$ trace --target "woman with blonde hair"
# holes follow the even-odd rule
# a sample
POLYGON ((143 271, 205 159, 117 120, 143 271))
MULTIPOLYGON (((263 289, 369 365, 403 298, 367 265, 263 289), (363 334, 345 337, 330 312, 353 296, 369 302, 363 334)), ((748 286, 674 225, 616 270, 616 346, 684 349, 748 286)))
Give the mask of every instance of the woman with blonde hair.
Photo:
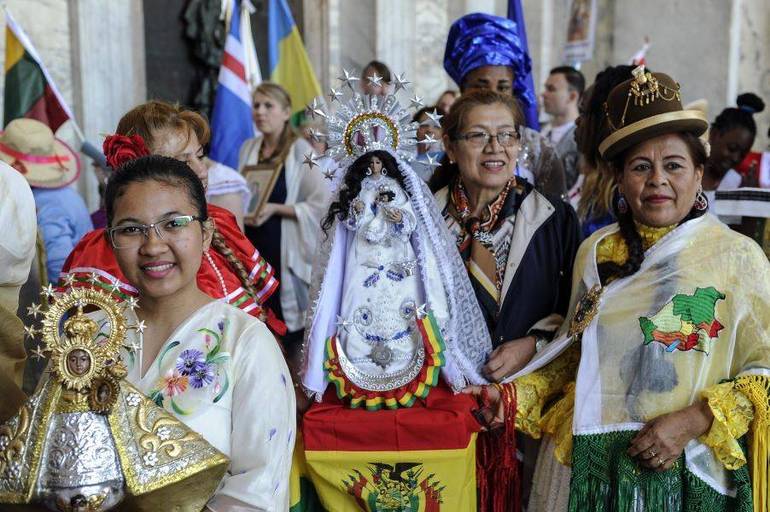
MULTIPOLYGON (((245 237, 238 227, 232 214, 225 209, 208 204, 208 215, 213 219, 215 227, 212 233, 211 250, 205 253, 197 278, 200 289, 210 296, 237 306, 252 315, 265 319, 272 331, 282 334, 286 328, 263 305, 279 286, 272 267, 245 237)), ((208 168, 203 161, 203 146, 208 142, 210 135, 208 123, 199 113, 161 101, 151 101, 140 105, 125 114, 118 123, 115 135, 107 137, 103 146, 109 164, 115 169, 136 158, 151 154, 166 156, 185 162, 198 176, 205 189, 208 181, 208 168)), ((103 229, 88 233, 74 249, 65 263, 61 278, 61 285, 96 285, 110 289, 123 298, 137 295, 137 290, 124 276, 116 263, 103 229)))
POLYGON ((246 174, 252 166, 270 166, 274 171, 273 185, 266 198, 255 201, 258 206, 244 221, 246 235, 267 259, 276 265, 276 275, 282 283, 279 293, 269 299, 268 304, 287 325, 287 342, 301 341, 305 310, 308 305, 308 291, 313 257, 320 230, 320 221, 329 202, 329 189, 319 169, 308 168, 304 163, 314 152, 307 141, 296 136, 290 125, 291 109, 291 97, 280 85, 264 81, 253 93, 253 117, 260 135, 244 142, 239 155, 239 172, 246 174))

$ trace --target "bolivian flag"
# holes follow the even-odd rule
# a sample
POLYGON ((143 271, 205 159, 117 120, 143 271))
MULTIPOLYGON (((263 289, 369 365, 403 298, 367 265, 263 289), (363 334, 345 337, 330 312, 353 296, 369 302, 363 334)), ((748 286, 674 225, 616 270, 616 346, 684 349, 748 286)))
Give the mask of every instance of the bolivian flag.
POLYGON ((4 126, 16 118, 31 118, 46 123, 54 133, 66 120, 74 118, 52 80, 26 34, 6 10, 6 36, 5 81, 3 121, 4 126))
POLYGON ((356 511, 373 512, 395 511, 406 512, 472 512, 476 510, 476 438, 478 426, 469 411, 476 405, 469 395, 455 395, 443 385, 433 389, 424 402, 419 402, 408 408, 371 411, 363 409, 350 409, 337 400, 333 391, 328 390, 322 403, 317 403, 304 415, 302 429, 305 452, 296 455, 293 470, 291 512, 302 512, 324 510, 338 512, 356 511))
POLYGON ((304 113, 305 108, 314 98, 322 96, 321 89, 314 73, 298 30, 286 0, 270 0, 268 15, 268 63, 270 80, 284 87, 290 95, 292 102, 292 111, 295 115, 304 113))

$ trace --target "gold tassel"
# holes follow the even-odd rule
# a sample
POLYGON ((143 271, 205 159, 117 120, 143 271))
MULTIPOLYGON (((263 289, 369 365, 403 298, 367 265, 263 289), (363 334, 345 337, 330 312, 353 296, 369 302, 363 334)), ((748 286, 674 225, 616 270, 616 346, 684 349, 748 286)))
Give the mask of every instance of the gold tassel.
POLYGON ((757 375, 748 375, 736 379, 735 388, 743 393, 754 404, 754 418, 751 428, 751 474, 753 491, 754 511, 759 512, 770 512, 770 381, 770 377, 757 375))

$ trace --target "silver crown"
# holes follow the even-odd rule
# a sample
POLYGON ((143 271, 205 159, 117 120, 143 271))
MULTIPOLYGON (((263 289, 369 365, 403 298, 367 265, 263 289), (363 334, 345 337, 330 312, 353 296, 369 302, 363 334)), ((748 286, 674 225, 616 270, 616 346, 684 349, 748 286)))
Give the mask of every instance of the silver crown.
MULTIPOLYGON (((340 103, 339 107, 334 111, 315 100, 307 109, 308 114, 314 118, 320 117, 325 120, 327 127, 327 141, 329 148, 325 155, 335 160, 340 168, 345 169, 358 158, 368 152, 376 150, 385 150, 408 162, 414 160, 417 142, 416 135, 418 124, 411 121, 413 114, 399 104, 396 93, 408 84, 403 75, 396 76, 394 93, 383 96, 364 95, 354 90, 353 82, 358 80, 354 72, 343 69, 343 76, 339 78, 343 85, 341 89, 332 88, 329 94, 330 103, 336 101, 340 103), (351 94, 346 100, 342 91, 347 84, 351 94)), ((375 75, 368 80, 376 85, 381 85, 382 78, 375 75)), ((419 108, 422 102, 411 100, 411 106, 419 108)), ((322 136, 314 131, 313 137, 322 136)))

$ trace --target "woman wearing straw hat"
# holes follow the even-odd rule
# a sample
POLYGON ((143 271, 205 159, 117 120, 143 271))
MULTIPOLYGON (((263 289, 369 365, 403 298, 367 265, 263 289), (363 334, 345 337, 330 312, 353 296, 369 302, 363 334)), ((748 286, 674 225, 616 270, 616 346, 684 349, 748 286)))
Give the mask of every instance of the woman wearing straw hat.
MULTIPOLYGON (((701 186, 707 151, 698 136, 709 126, 702 112, 682 109, 678 84, 665 74, 647 72, 641 67, 634 70, 634 77, 613 88, 605 105, 610 132, 600 145, 601 157, 610 162, 620 194, 614 205, 617 222, 598 231, 583 243, 576 258, 570 311, 559 337, 530 363, 514 382, 518 397, 516 426, 537 437, 544 432, 552 437, 552 452, 542 452, 538 468, 551 464, 550 471, 537 471, 530 510, 609 510, 662 512, 692 510, 768 510, 768 451, 770 441, 770 264, 755 242, 730 230, 710 214, 701 186), (565 472, 553 469, 553 457, 566 466, 571 465, 570 485, 566 486, 565 472), (540 417, 541 406, 561 393, 565 395, 540 417)), ((499 390, 488 389, 493 401, 499 390)))
POLYGON ((70 185, 77 179, 80 173, 80 163, 77 154, 63 142, 55 137, 50 128, 37 120, 22 118, 11 121, 0 135, 0 160, 9 164, 22 174, 32 188, 37 210, 38 225, 45 245, 47 274, 50 282, 56 283, 65 260, 82 236, 93 228, 89 213, 82 198, 70 185))

